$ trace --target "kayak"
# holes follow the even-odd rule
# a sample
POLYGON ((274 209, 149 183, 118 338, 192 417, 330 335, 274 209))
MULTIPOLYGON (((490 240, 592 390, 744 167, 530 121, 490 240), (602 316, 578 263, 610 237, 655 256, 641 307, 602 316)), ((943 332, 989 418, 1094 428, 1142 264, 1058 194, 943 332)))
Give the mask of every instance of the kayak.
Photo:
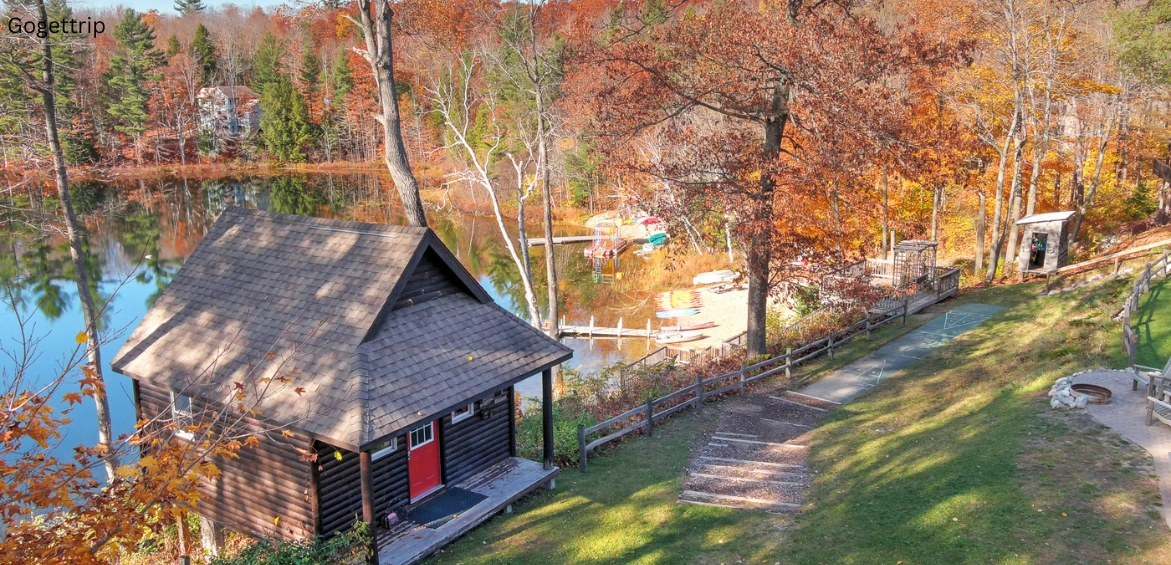
POLYGON ((698 274, 693 279, 693 285, 708 285, 732 282, 739 278, 740 274, 730 270, 720 270, 698 274))
POLYGON ((694 291, 667 291, 659 294, 656 298, 656 304, 660 310, 666 310, 688 308, 697 308, 702 306, 702 301, 698 293, 694 291))
POLYGON ((640 218, 635 221, 636 224, 643 225, 655 224, 661 222, 660 218, 653 216, 649 216, 647 217, 640 218))
POLYGON ((697 340, 706 337, 700 332, 696 331, 694 332, 672 332, 656 334, 655 341, 659 343, 679 343, 697 340))
POLYGON ((699 308, 687 308, 685 309, 680 309, 660 311, 656 313, 656 317, 661 319, 666 318, 682 317, 695 315, 699 313, 699 308))
POLYGON ((683 332, 699 330, 712 328, 717 326, 717 323, 709 321, 710 322, 705 322, 687 325, 666 326, 660 327, 660 332, 683 332))
POLYGON ((648 242, 653 245, 660 246, 666 244, 669 236, 665 233, 660 232, 658 233, 650 234, 648 237, 648 242))

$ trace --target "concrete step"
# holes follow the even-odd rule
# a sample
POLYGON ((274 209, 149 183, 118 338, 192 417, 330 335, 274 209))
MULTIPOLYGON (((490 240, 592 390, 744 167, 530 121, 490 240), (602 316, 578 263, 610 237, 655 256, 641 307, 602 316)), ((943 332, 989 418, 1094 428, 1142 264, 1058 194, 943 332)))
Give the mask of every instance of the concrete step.
POLYGON ((804 468, 796 467, 782 467, 767 465, 753 464, 753 462, 736 462, 714 461, 701 459, 692 463, 689 469, 689 474, 720 475, 739 478, 780 482, 788 482, 805 483, 808 475, 804 468))
POLYGON ((799 504, 804 498, 805 482, 766 481, 762 480, 743 479, 720 475, 691 474, 684 481, 684 491, 706 493, 712 495, 742 497, 774 503, 799 504))
POLYGON ((677 501, 683 503, 739 509, 761 510, 778 513, 795 512, 801 507, 799 503, 778 502, 766 499, 758 499, 750 497, 717 494, 684 489, 677 501))

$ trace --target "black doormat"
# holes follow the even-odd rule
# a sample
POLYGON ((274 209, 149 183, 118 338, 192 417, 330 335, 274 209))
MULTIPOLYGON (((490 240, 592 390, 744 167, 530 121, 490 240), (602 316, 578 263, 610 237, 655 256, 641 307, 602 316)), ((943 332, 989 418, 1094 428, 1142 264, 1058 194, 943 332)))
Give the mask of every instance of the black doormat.
POLYGON ((438 528, 460 514, 466 511, 487 498, 486 496, 461 488, 453 487, 408 512, 408 519, 421 525, 434 529, 438 528))

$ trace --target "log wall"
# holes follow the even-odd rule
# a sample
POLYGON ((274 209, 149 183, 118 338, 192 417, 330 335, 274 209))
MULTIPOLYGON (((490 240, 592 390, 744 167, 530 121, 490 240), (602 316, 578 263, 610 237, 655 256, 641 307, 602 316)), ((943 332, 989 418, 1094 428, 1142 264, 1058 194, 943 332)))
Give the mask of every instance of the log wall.
MULTIPOLYGON (((302 539, 314 536, 315 518, 313 511, 313 483, 310 463, 302 460, 297 448, 310 450, 311 442, 307 435, 296 431, 290 438, 275 432, 267 433, 273 427, 251 418, 245 418, 241 425, 261 440, 258 446, 241 448, 236 459, 216 458, 215 463, 221 472, 217 480, 204 479, 199 486, 200 498, 195 512, 232 530, 258 537, 274 537, 286 539, 302 539)), ((144 419, 163 414, 165 419, 170 417, 171 396, 168 387, 143 381, 138 381, 138 409, 144 419)), ((192 408, 198 413, 201 404, 193 399, 192 408)))
POLYGON ((444 479, 447 484, 455 484, 510 456, 512 451, 511 432, 512 396, 509 388, 478 403, 476 414, 452 424, 450 414, 441 418, 440 431, 444 479))
MULTIPOLYGON (((362 515, 361 479, 359 469, 359 458, 357 453, 317 442, 315 448, 318 454, 317 469, 319 478, 318 505, 321 517, 321 534, 328 535, 348 530, 362 515)), ((400 509, 409 503, 409 489, 407 459, 407 442, 405 434, 397 439, 397 449, 390 454, 372 462, 373 489, 375 496, 375 514, 380 517, 400 509)))

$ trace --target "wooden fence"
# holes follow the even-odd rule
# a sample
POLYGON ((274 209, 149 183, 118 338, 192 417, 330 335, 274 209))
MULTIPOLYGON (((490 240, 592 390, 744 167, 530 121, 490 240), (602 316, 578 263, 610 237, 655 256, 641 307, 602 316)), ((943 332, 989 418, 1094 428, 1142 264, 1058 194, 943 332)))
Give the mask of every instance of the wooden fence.
POLYGON ((1148 292, 1156 274, 1160 274, 1165 279, 1169 274, 1169 258, 1171 251, 1164 251, 1159 259, 1148 263, 1135 281, 1131 292, 1124 303, 1120 316, 1122 324, 1123 351, 1128 355, 1128 365, 1131 370, 1135 370, 1138 339, 1138 333, 1131 327, 1131 316, 1138 311, 1141 296, 1148 292))
POLYGON ((659 398, 648 399, 646 403, 590 427, 578 425, 579 467, 583 473, 587 470, 589 451, 644 428, 648 436, 653 436, 654 421, 691 407, 702 413, 704 399, 734 391, 744 392, 746 385, 782 372, 791 379, 793 367, 827 352, 832 359, 834 349, 861 335, 870 336, 871 332, 900 317, 905 326, 909 301, 906 296, 898 306, 882 312, 868 314, 864 319, 841 330, 833 330, 826 336, 794 349, 790 348, 786 353, 728 373, 705 379, 701 375, 696 377, 696 382, 659 398), (603 436, 587 442, 589 436, 611 429, 615 430, 603 436))

